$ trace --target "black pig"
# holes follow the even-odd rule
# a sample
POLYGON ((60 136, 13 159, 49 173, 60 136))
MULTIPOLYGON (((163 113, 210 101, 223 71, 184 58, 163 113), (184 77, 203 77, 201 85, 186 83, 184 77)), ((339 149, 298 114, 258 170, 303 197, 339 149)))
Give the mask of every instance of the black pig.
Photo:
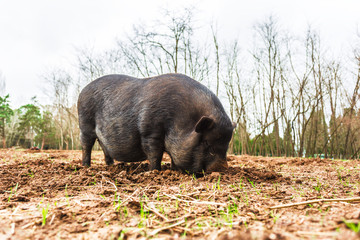
POLYGON ((126 162, 142 161, 148 159, 150 163, 150 170, 161 170, 162 153, 166 152, 170 155, 172 168, 192 172, 197 172, 215 169, 220 162, 226 163, 226 153, 234 127, 219 100, 210 90, 198 82, 182 74, 167 74, 155 77, 140 79, 122 75, 108 75, 95 80, 86 86, 79 95, 78 104, 79 123, 81 134, 81 142, 83 150, 82 165, 90 166, 92 146, 97 138, 104 152, 106 164, 111 165, 116 160, 126 162))

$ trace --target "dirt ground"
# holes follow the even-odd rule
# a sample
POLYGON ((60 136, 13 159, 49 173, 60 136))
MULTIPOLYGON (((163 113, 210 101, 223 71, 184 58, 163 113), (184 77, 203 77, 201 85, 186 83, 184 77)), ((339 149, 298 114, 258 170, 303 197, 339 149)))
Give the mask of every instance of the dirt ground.
POLYGON ((147 171, 149 163, 117 163, 112 166, 106 166, 102 152, 93 152, 92 168, 81 167, 81 151, 40 151, 5 149, 0 151, 0 239, 223 239, 360 239, 360 160, 349 161, 295 158, 279 158, 240 156, 228 156, 229 169, 221 173, 216 172, 197 175, 191 175, 170 170, 170 158, 164 155, 162 171, 147 171), (296 204, 282 208, 272 208, 284 204, 296 204))

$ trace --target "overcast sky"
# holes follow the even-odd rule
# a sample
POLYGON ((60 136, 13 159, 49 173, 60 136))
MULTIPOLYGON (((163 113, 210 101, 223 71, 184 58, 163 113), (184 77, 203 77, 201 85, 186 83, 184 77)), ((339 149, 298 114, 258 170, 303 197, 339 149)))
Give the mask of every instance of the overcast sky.
POLYGON ((204 26, 216 20, 221 37, 232 39, 238 38, 240 43, 252 41, 252 28, 255 23, 263 20, 271 14, 277 17, 281 25, 295 33, 302 34, 310 24, 320 32, 323 41, 337 52, 343 49, 349 49, 356 39, 356 32, 360 24, 360 0, 223 0, 171 1, 129 0, 125 1, 111 0, 0 0, 0 71, 6 82, 6 93, 10 94, 12 105, 16 107, 30 102, 32 96, 37 95, 40 102, 45 101, 44 92, 44 83, 40 76, 53 66, 67 68, 74 63, 76 48, 90 46, 99 51, 112 46, 117 38, 131 31, 133 25, 141 21, 146 22, 152 21, 158 17, 160 8, 173 9, 193 5, 197 8, 195 19, 204 26))

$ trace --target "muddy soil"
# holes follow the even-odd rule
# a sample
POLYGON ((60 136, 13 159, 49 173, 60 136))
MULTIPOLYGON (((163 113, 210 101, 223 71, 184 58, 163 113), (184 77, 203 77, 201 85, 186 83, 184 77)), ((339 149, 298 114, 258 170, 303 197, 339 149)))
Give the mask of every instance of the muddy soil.
POLYGON ((148 171, 149 163, 117 163, 112 166, 106 166, 102 152, 93 152, 92 166, 88 168, 81 166, 81 151, 40 151, 5 149, 0 151, 0 239, 348 239, 360 239, 360 160, 349 161, 320 159, 255 157, 247 156, 228 156, 228 169, 221 173, 217 172, 192 175, 170 170, 170 158, 164 154, 162 171, 148 171), (284 204, 294 204, 281 208, 276 208, 284 204))

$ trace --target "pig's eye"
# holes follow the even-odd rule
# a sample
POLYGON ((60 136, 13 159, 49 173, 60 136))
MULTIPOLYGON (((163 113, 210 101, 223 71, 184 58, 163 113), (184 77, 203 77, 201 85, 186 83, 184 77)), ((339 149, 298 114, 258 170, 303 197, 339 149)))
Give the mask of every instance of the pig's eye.
POLYGON ((211 146, 210 145, 206 140, 204 143, 206 148, 207 148, 211 156, 214 156, 215 154, 214 148, 211 146))
POLYGON ((215 154, 213 148, 210 147, 209 149, 209 153, 211 156, 215 156, 215 154))

